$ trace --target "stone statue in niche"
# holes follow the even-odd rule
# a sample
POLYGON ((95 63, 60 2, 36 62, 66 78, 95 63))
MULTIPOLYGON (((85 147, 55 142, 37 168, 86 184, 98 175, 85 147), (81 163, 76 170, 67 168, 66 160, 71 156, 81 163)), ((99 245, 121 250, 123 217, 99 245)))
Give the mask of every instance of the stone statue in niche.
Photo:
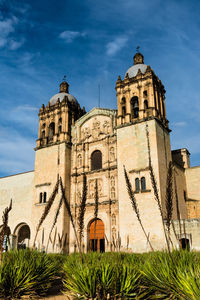
POLYGON ((110 129, 111 125, 110 127, 110 122, 106 120, 105 120, 103 124, 104 132, 105 134, 109 134, 111 131, 111 127, 110 129))
POLYGON ((115 180, 114 176, 111 176, 110 181, 111 187, 114 187, 115 185, 115 180))
POLYGON ((116 216, 113 212, 112 217, 112 225, 116 225, 116 216))
POLYGON ((77 157, 77 162, 78 168, 82 167, 82 156, 80 153, 77 157))
POLYGON ((109 154, 110 160, 111 162, 115 160, 115 151, 114 147, 111 147, 109 152, 110 156, 109 154))
POLYGON ((111 189, 111 199, 115 199, 115 188, 113 186, 111 189))
POLYGON ((93 121, 92 136, 95 140, 96 139, 99 137, 100 133, 100 121, 95 118, 94 123, 93 121))
POLYGON ((115 241, 116 241, 116 228, 114 226, 112 229, 112 240, 115 241))

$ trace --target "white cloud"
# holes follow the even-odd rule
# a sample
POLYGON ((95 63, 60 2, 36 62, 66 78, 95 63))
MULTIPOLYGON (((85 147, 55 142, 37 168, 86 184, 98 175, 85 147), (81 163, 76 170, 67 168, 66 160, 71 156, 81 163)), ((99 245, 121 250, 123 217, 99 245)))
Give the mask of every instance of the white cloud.
POLYGON ((181 127, 183 127, 187 125, 188 124, 184 121, 182 121, 178 122, 172 123, 172 126, 181 127))
POLYGON ((10 40, 9 43, 9 49, 11 50, 15 50, 21 47, 24 43, 24 39, 20 40, 22 41, 10 40))
POLYGON ((117 37, 114 41, 110 42, 106 45, 106 51, 107 55, 111 56, 117 53, 120 49, 124 47, 128 41, 128 37, 124 36, 120 36, 122 37, 117 37))
POLYGON ((82 33, 78 31, 65 31, 61 33, 60 33, 59 37, 65 41, 66 43, 70 43, 74 41, 73 40, 79 37, 83 37, 87 34, 84 32, 82 32, 82 33))
POLYGON ((16 27, 19 22, 18 18, 17 18, 14 16, 10 17, 12 18, 4 19, 0 18, 0 48, 2 48, 6 47, 11 50, 15 50, 19 48, 23 45, 25 40, 24 39, 16 40, 18 39, 14 38, 15 30, 16 27))

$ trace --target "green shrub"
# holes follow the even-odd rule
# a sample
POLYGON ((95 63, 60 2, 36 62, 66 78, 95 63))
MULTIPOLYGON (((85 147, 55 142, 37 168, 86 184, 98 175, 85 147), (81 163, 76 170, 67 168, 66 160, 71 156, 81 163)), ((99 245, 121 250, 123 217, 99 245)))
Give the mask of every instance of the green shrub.
POLYGON ((44 294, 50 287, 52 283, 56 277, 59 273, 58 264, 54 261, 49 258, 48 255, 26 249, 28 250, 10 251, 4 254, 2 263, 0 267, 0 295, 3 299, 8 298, 18 298, 25 294, 44 294))
POLYGON ((64 286, 66 290, 76 297, 87 299, 98 297, 98 299, 107 299, 108 295, 113 299, 117 297, 121 299, 135 299, 136 295, 139 294, 140 286, 140 275, 137 266, 135 255, 119 253, 106 253, 102 254, 96 253, 90 253, 84 256, 83 263, 78 255, 70 255, 64 266, 65 277, 64 282, 64 286), (135 264, 130 264, 133 260, 135 264))
POLYGON ((157 253, 156 255, 152 256, 152 259, 147 262, 141 270, 143 277, 143 282, 145 287, 145 291, 143 295, 145 297, 147 297, 143 299, 166 299, 195 300, 200 299, 200 262, 199 255, 194 252, 182 251, 173 251, 171 254, 164 252, 157 253))

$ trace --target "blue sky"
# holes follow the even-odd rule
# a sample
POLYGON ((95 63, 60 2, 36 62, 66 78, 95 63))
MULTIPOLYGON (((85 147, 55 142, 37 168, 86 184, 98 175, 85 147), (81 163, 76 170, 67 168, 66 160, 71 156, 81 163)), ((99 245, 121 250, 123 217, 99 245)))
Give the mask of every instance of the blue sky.
POLYGON ((116 108, 115 83, 119 74, 123 78, 126 71, 132 64, 132 60, 136 47, 140 45, 146 64, 150 65, 162 81, 166 89, 166 99, 167 115, 170 122, 172 149, 186 147, 191 152, 191 165, 200 165, 200 36, 200 2, 193 0, 182 1, 178 0, 126 0, 122 1, 116 0, 82 0, 60 0, 8 1, 0 0, 0 158, 0 176, 4 176, 34 169, 34 148, 38 133, 38 111, 42 104, 47 104, 52 95, 58 92, 59 85, 65 73, 70 87, 70 91, 78 100, 81 106, 85 106, 87 111, 98 104, 98 83, 101 87, 101 107, 116 108))

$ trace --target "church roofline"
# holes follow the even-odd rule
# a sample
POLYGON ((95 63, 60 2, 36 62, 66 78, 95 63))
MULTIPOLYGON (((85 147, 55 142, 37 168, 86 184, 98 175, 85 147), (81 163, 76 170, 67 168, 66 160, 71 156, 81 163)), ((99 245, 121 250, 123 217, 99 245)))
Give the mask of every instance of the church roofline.
POLYGON ((76 121, 74 125, 74 126, 79 125, 81 126, 83 123, 91 117, 95 116, 96 115, 102 114, 103 115, 110 115, 112 113, 113 115, 117 113, 117 110, 113 109, 101 108, 95 107, 92 109, 77 120, 76 121), (107 112, 109 113, 106 113, 107 112))
POLYGON ((34 172, 34 170, 30 170, 32 171, 27 171, 19 173, 14 174, 1 177, 0 178, 1 179, 2 179, 15 176, 24 174, 34 172))

